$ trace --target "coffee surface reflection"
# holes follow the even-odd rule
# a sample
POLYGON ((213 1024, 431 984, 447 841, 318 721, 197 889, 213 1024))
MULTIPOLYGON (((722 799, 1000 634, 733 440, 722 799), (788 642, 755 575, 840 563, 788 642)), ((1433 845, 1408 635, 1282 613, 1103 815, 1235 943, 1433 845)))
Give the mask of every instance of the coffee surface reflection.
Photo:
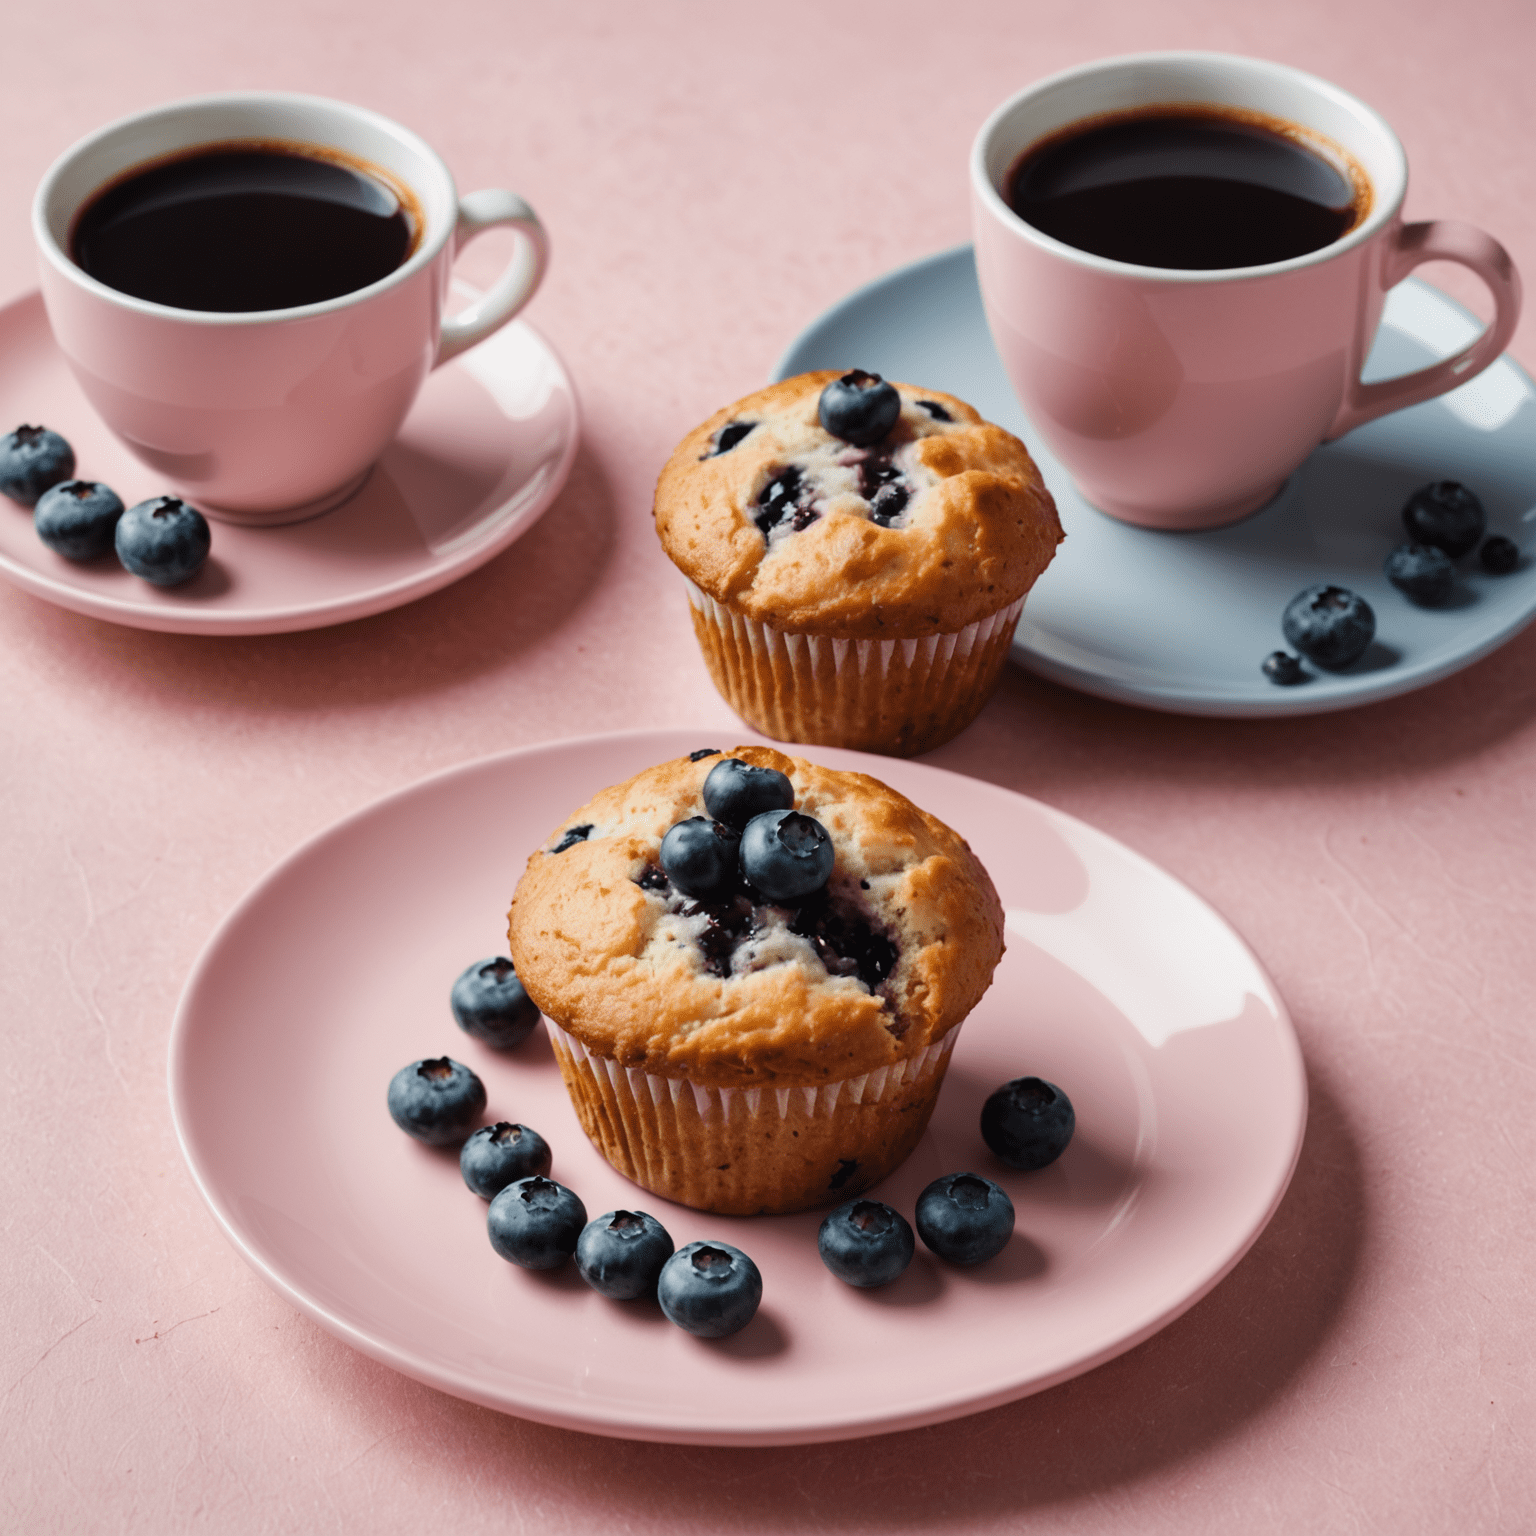
POLYGON ((1313 147, 1295 126, 1254 113, 1210 107, 1162 107, 1092 119, 1056 133, 1025 151, 1010 173, 1005 192, 1011 209, 1036 229, 1080 250, 1121 262, 1168 269, 1215 270, 1275 264, 1325 247, 1352 229, 1370 210, 1370 184, 1340 156, 1338 164, 1313 147))
POLYGON ((325 302, 369 286, 399 268, 411 254, 420 222, 409 205, 409 194, 366 164, 280 142, 217 144, 132 171, 98 193, 75 219, 69 255, 89 276, 126 295, 179 309, 234 313, 267 311, 325 302))

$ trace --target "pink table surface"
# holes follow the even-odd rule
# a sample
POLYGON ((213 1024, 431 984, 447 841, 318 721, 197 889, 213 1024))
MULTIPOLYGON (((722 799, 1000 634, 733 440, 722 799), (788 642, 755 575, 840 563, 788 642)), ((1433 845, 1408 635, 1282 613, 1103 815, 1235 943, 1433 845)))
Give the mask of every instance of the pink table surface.
MULTIPOLYGON (((586 438, 568 489, 533 533, 462 583, 399 611, 322 632, 243 641, 121 630, 0 589, 5 807, 3 1023, 10 1043, 0 1116, 0 1528, 18 1531, 587 1531, 1516 1532, 1536 1525, 1533 951, 1534 632, 1436 688, 1341 716, 1262 724, 1163 717, 1072 695, 1012 669, 978 723, 931 760, 1046 799, 1124 839, 1190 883, 1245 933, 1289 1000, 1309 1065, 1312 1114, 1295 1182, 1269 1230, 1228 1281, 1160 1336, 1090 1375, 1026 1401, 923 1431, 818 1448, 717 1451, 612 1441, 521 1422, 433 1392, 355 1354, 292 1310, 243 1265, 198 1199, 175 1147, 164 1086, 167 1031, 184 975, 217 919, 267 867, 303 838, 384 791, 476 754, 603 729, 690 723, 723 742, 734 718, 712 692, 647 513, 655 473, 676 438, 714 407, 758 385, 799 327, 859 282, 967 237, 965 153, 984 111, 1029 78, 1107 52, 1194 45, 1263 54, 1328 75, 1386 112, 1414 167, 1408 215, 1464 217, 1492 229, 1536 278, 1528 94, 1536 15, 1526 0, 1295 0, 849 6, 567 5, 266 0, 259 8, 62 0, 7 9, 0 173, 0 296, 32 285, 26 216, 32 186, 57 151, 104 119, 165 98, 219 88, 275 85, 351 98, 405 120, 440 148, 464 186, 508 183, 534 202, 554 235, 553 273, 528 315, 563 354, 584 398, 586 438)), ((1534 313, 1513 350, 1536 363, 1534 313)))

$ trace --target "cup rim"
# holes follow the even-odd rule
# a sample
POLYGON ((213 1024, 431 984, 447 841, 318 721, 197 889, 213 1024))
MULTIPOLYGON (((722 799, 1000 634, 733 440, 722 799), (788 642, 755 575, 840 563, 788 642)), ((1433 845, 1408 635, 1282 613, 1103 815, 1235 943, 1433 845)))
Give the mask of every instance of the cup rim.
POLYGON ((1334 260, 1375 238, 1399 214, 1406 191, 1407 161, 1400 139, 1382 116, 1358 97, 1320 76, 1271 60, 1207 50, 1167 50, 1123 54, 1097 59, 1042 77, 1012 94, 987 116, 973 140, 970 162, 973 201, 1008 232, 1057 257, 1100 273, 1166 285, 1217 284, 1274 277, 1334 260), (1372 175, 1373 206, 1365 219, 1348 233, 1316 250, 1282 261, 1253 266, 1209 269, 1161 268, 1120 261, 1076 248, 1037 229, 1014 212, 993 182, 986 163, 991 141, 1010 116, 1028 99, 1076 80, 1129 66, 1220 64, 1254 75, 1279 76, 1310 90, 1377 131, 1394 162, 1393 184, 1383 190, 1372 175))
MULTIPOLYGON (((34 242, 42 256, 62 277, 101 300, 145 316, 210 327, 261 326, 317 317, 369 302, 383 292, 406 283, 435 260, 454 231, 459 192, 451 172, 441 156, 416 133, 387 116, 356 104, 308 93, 276 91, 228 91, 181 97, 114 119, 76 141, 54 160, 38 184, 31 209, 34 242), (207 311, 183 308, 141 299, 106 285, 77 265, 54 237, 48 214, 62 177, 81 156, 137 125, 190 108, 249 106, 303 106, 346 114, 386 137, 393 137, 428 163, 441 179, 452 210, 438 231, 424 230, 420 245, 401 266, 367 286, 316 303, 271 310, 243 311, 207 311)), ((72 218, 99 187, 79 201, 72 218)))

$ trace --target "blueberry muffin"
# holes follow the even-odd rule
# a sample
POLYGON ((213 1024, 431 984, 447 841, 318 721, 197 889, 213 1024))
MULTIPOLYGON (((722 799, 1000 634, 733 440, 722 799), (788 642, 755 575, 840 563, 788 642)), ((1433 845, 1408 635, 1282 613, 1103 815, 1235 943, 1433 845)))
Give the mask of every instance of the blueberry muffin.
POLYGON ((741 747, 728 754, 711 750, 659 765, 601 793, 567 819, 530 858, 511 906, 509 932, 516 972, 545 1016, 563 1076, 584 1130, 616 1170, 666 1199, 724 1215, 787 1212, 843 1201, 877 1181, 907 1157, 928 1123, 960 1024, 986 990, 1003 949, 1003 912, 985 869, 958 835, 873 777, 831 770, 763 748, 741 747))
POLYGON ((1063 537, 1053 501, 1023 443, 954 397, 857 372, 804 374, 755 393, 718 412, 683 439, 661 473, 655 499, 655 524, 664 549, 686 578, 697 639, 718 690, 746 721, 774 738, 913 756, 946 741, 974 718, 998 680, 1024 599, 1063 537))

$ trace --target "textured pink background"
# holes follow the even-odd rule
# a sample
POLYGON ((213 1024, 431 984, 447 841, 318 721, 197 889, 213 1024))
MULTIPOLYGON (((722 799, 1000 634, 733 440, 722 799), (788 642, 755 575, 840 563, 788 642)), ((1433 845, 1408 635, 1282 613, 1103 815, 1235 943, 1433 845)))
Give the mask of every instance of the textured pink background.
MULTIPOLYGON (((1536 1519, 1533 1389, 1532 855, 1536 632, 1433 690, 1342 716, 1264 725, 1165 718, 1070 695, 1013 670, 979 722, 934 761, 1042 796, 1122 837, 1192 884, 1248 936, 1291 1004, 1312 1071, 1313 1115, 1292 1193, 1256 1249, 1213 1295, 1148 1345, 1074 1383, 1010 1407, 922 1432, 820 1448, 724 1452, 620 1443, 523 1424, 434 1393, 356 1355, 294 1313, 244 1267, 196 1198, 171 1136, 164 1082, 168 1024, 183 977, 214 923, 264 869, 303 837, 383 791, 476 753, 601 729, 690 722, 729 735, 647 517, 653 476, 676 438, 714 407, 756 386, 799 327, 858 282, 967 237, 965 151, 984 111, 1024 80, 1100 53, 1199 45, 1263 54, 1334 77, 1395 122, 1414 168, 1407 215, 1465 217, 1494 231, 1536 278, 1528 84, 1536 17, 1526 0, 1024 4, 724 7, 269 0, 233 8, 63 1, 8 8, 0 170, 0 295, 33 284, 25 216, 32 186, 58 150, 103 119, 174 95, 241 86, 291 87, 351 98, 405 120, 439 147, 465 187, 509 183, 537 206, 554 235, 553 276, 528 313, 570 363, 586 404, 587 440, 567 492, 529 537, 460 585, 392 614, 311 635, 220 642, 123 631, 0 589, 6 809, 3 1015, 10 1040, 0 1113, 0 1527, 21 1531, 969 1531, 1128 1532, 1529 1530, 1536 1519)), ((1536 363, 1532 314, 1514 352, 1536 363)))

